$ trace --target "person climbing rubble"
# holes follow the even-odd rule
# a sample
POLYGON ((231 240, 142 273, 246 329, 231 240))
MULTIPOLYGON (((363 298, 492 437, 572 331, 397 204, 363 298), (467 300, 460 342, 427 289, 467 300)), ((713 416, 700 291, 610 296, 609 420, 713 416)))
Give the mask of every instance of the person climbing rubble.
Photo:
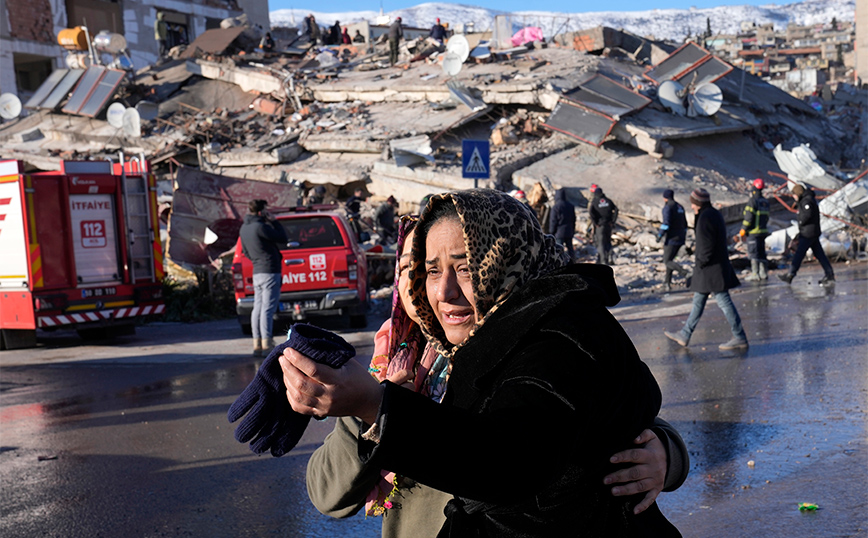
POLYGON ((751 281, 765 281, 769 278, 767 272, 768 264, 765 248, 765 240, 769 233, 767 228, 769 217, 770 205, 768 200, 763 195, 764 179, 758 178, 753 181, 751 196, 744 210, 742 227, 736 239, 746 241, 751 267, 751 274, 744 280, 751 281))

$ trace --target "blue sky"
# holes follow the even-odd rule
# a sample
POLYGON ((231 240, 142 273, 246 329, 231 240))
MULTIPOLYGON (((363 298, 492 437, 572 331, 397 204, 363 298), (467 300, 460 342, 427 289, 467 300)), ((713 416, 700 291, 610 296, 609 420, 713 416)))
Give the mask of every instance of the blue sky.
MULTIPOLYGON (((793 3, 788 1, 750 0, 606 0, 598 2, 580 2, 564 0, 550 0, 542 2, 536 2, 525 0, 478 0, 452 3, 476 6, 504 11, 526 11, 531 10, 565 12, 632 11, 641 11, 653 9, 687 9, 691 7, 706 8, 728 5, 755 5, 784 4, 793 3)), ((365 10, 378 11, 382 5, 385 12, 425 3, 425 0, 414 1, 382 0, 370 0, 363 2, 356 0, 334 0, 324 3, 313 0, 269 0, 269 10, 288 9, 312 10, 328 12, 340 12, 365 10)))

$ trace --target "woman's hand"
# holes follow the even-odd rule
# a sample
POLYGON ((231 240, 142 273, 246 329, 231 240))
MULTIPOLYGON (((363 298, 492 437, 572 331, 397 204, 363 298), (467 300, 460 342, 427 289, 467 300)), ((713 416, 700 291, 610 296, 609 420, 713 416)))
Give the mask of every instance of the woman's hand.
POLYGON ((612 495, 617 496, 628 496, 643 492, 647 492, 644 498, 633 510, 634 514, 639 514, 651 506, 663 489, 667 470, 667 456, 665 448, 660 440, 652 430, 646 429, 633 441, 641 447, 616 453, 609 460, 613 463, 634 463, 635 465, 617 471, 608 475, 604 479, 604 484, 620 484, 612 488, 612 495))
POLYGON ((372 425, 377 417, 382 396, 382 387, 356 360, 350 360, 339 369, 317 363, 294 349, 286 348, 279 360, 283 373, 283 378, 289 404, 296 412, 317 417, 334 416, 355 416, 372 425))

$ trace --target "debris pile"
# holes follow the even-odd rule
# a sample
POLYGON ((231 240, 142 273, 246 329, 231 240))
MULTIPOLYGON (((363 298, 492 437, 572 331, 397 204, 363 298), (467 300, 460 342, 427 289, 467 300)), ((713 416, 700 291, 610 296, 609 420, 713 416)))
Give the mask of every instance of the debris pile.
MULTIPOLYGON (((259 38, 242 22, 202 33, 191 45, 173 50, 167 58, 123 81, 114 95, 121 109, 139 109, 140 130, 112 127, 104 109, 83 118, 62 98, 29 108, 31 114, 0 125, 1 157, 23 159, 31 168, 52 169, 62 159, 88 157, 98 160, 119 150, 147 157, 158 177, 178 189, 178 177, 185 169, 253 184, 239 191, 253 195, 258 182, 281 185, 303 204, 320 186, 336 204, 362 185, 370 195, 367 211, 391 194, 399 200, 402 212, 417 211, 419 200, 432 193, 473 186, 462 174, 462 140, 487 140, 490 144, 489 178, 479 186, 529 192, 538 184, 550 201, 556 188, 572 188, 579 210, 577 252, 588 261, 595 255, 586 233, 585 194, 590 183, 601 184, 625 214, 614 237, 616 274, 623 289, 645 288, 661 280, 660 246, 653 241, 664 189, 671 188, 683 202, 695 187, 706 187, 733 227, 737 225, 754 176, 780 187, 818 167, 829 191, 828 211, 849 231, 864 217, 861 184, 843 189, 862 170, 867 133, 861 132, 868 109, 868 92, 842 84, 829 100, 802 101, 718 59, 693 42, 678 46, 603 27, 553 36, 548 43, 532 32, 517 42, 488 33, 455 35, 443 44, 431 39, 424 28, 402 41, 397 65, 390 65, 387 35, 364 24, 365 42, 322 46, 293 30, 273 29, 278 44, 270 52, 255 48, 259 38)), ((791 239, 789 212, 778 203, 772 221, 791 239)), ((179 233, 190 233, 177 244, 196 244, 204 227, 169 226, 179 233)), ((195 255, 196 263, 209 262, 219 248, 195 255)), ((847 249, 853 255, 865 241, 850 239, 847 249)), ((231 225, 211 232, 233 234, 231 225)), ((221 236, 218 246, 233 243, 221 236)))

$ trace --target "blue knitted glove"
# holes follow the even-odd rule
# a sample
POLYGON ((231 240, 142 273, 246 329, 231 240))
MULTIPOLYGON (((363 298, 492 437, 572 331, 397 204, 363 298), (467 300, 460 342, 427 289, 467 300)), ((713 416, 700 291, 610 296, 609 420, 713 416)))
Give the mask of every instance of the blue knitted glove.
POLYGON ((227 417, 231 423, 246 415, 235 431, 235 439, 243 443, 250 441, 250 449, 259 455, 270 450, 273 456, 280 457, 292 449, 302 436, 311 417, 293 411, 287 399, 282 372, 278 359, 286 348, 295 349, 319 363, 339 368, 355 355, 355 349, 339 336, 308 324, 294 324, 290 330, 288 340, 274 348, 259 368, 254 379, 230 407, 227 417))

